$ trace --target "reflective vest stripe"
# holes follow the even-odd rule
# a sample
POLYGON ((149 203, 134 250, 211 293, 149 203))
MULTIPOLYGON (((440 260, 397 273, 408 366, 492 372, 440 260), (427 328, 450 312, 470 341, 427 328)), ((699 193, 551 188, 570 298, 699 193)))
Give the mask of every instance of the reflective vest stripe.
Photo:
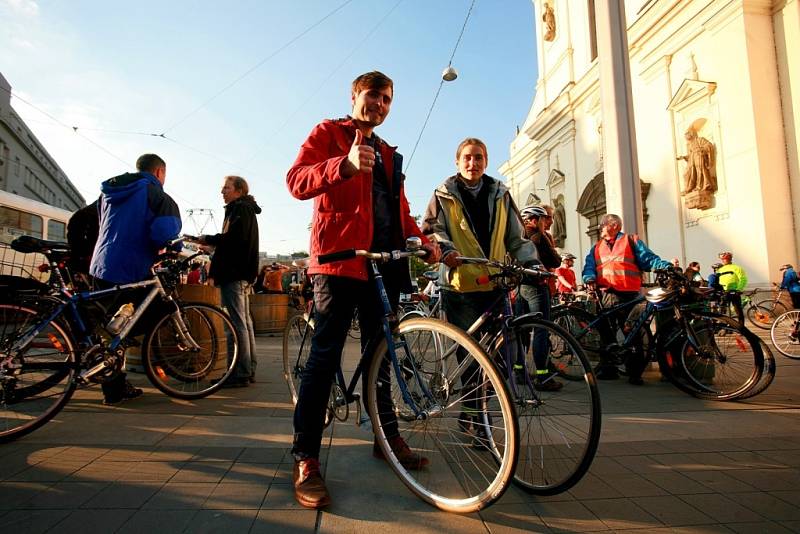
POLYGON ((618 291, 638 291, 641 287, 641 272, 636 264, 635 255, 628 236, 624 234, 616 240, 611 250, 603 239, 599 240, 595 246, 595 255, 597 278, 597 282, 600 286, 609 287, 618 291))
MULTIPOLYGON (((485 257, 477 238, 471 228, 461 204, 452 197, 439 194, 440 201, 447 214, 450 237, 456 250, 466 257, 485 257)), ((462 265, 450 271, 450 279, 449 284, 452 289, 459 292, 491 291, 495 287, 493 283, 478 284, 477 280, 488 275, 490 271, 483 265, 462 265)), ((502 196, 497 199, 495 207, 495 222, 491 238, 489 260, 503 261, 506 255, 505 240, 508 212, 502 196)))

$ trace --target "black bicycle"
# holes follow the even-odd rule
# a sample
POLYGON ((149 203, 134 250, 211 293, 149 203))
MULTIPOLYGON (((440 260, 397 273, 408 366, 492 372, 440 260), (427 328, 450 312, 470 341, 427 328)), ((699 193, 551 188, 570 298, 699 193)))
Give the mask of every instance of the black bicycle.
POLYGON ((150 279, 99 290, 73 290, 63 278, 64 263, 69 254, 68 244, 25 236, 14 241, 11 246, 22 253, 39 252, 48 259, 51 276, 48 288, 30 292, 6 293, 0 305, 0 442, 17 438, 33 431, 54 417, 66 404, 78 386, 88 386, 113 379, 121 372, 126 348, 137 343, 129 338, 132 329, 157 299, 161 305, 153 325, 143 334, 142 357, 147 376, 158 389, 170 396, 186 399, 204 398, 218 389, 234 370, 238 356, 238 336, 226 312, 212 305, 180 302, 175 296, 176 287, 194 255, 184 258, 174 251, 161 254, 152 269, 150 279), (114 296, 124 303, 111 322, 107 314, 92 318, 91 303, 114 296), (150 289, 128 318, 121 308, 130 311, 133 302, 126 302, 132 291, 150 289))

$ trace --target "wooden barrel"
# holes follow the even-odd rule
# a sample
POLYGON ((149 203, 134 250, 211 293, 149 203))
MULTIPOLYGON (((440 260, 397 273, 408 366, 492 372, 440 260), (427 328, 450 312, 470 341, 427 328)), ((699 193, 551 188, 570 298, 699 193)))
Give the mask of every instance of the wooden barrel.
POLYGON ((255 333, 269 333, 282 332, 287 322, 289 307, 289 296, 286 294, 254 294, 250 296, 250 307, 255 333))
POLYGON ((178 286, 178 294, 181 300, 185 302, 197 302, 221 306, 221 296, 220 289, 214 286, 193 284, 183 284, 178 286))

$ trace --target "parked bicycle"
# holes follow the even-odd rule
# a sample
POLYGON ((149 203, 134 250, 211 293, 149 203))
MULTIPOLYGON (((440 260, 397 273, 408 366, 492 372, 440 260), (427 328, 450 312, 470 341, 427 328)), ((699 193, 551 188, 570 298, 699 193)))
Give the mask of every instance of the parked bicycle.
POLYGON ((598 315, 593 315, 580 308, 569 306, 554 311, 553 320, 571 332, 584 348, 589 358, 595 363, 607 359, 617 365, 623 373, 628 369, 642 368, 651 361, 657 361, 663 375, 682 391, 700 398, 716 400, 731 400, 743 398, 761 384, 761 379, 766 367, 763 347, 758 337, 731 318, 709 310, 709 299, 713 298, 713 288, 694 287, 682 273, 667 269, 656 271, 658 286, 635 300, 604 309, 598 298, 598 315), (627 313, 630 321, 621 344, 616 339, 616 318, 621 314, 627 313), (653 322, 658 316, 658 326, 654 335, 653 322), (629 313, 638 306, 638 312, 629 313))
POLYGON ((594 374, 581 346, 568 332, 553 322, 545 320, 536 312, 514 318, 509 295, 527 277, 539 278, 552 275, 545 270, 529 269, 512 262, 499 262, 481 258, 460 257, 461 262, 486 265, 491 273, 485 283, 493 283, 499 291, 496 299, 468 329, 470 335, 478 337, 505 379, 517 410, 520 433, 520 455, 514 481, 528 492, 541 495, 552 495, 565 491, 579 482, 589 468, 596 452, 601 430, 601 412, 600 399, 594 374), (555 382, 558 377, 568 378, 564 384, 555 382))
POLYGON ((800 310, 791 310, 780 315, 772 325, 770 334, 773 345, 780 353, 789 358, 796 359, 800 359, 800 310))
POLYGON ((164 312, 143 335, 142 358, 146 375, 158 389, 171 396, 186 399, 202 398, 216 391, 233 371, 238 357, 238 338, 228 315, 213 305, 180 302, 174 293, 181 276, 195 255, 183 258, 173 251, 161 254, 151 271, 152 279, 95 291, 73 291, 65 282, 62 272, 69 249, 67 244, 24 236, 11 243, 20 252, 45 254, 52 272, 48 291, 7 293, 0 305, 0 442, 18 438, 38 428, 54 417, 70 399, 76 388, 104 382, 115 377, 123 368, 125 348, 137 343, 128 338, 132 329, 157 299, 163 304, 164 312), (140 289, 149 289, 146 297, 126 319, 117 314, 111 322, 106 314, 99 325, 87 312, 87 304, 113 296, 125 297, 140 289))
MULTIPOLYGON (((480 510, 500 498, 508 486, 515 469, 518 455, 518 432, 516 414, 503 379, 479 345, 463 332, 441 321, 429 318, 415 318, 398 322, 391 308, 377 263, 424 255, 419 238, 409 238, 406 251, 374 253, 361 250, 350 250, 319 256, 320 264, 361 256, 367 258, 374 280, 374 287, 383 304, 382 330, 379 344, 365 344, 365 350, 348 384, 340 367, 331 390, 327 421, 349 419, 350 405, 355 404, 359 414, 361 398, 355 390, 363 373, 369 398, 364 399, 373 431, 382 451, 390 466, 411 491, 430 504, 446 511, 469 512, 480 510), (389 445, 386 425, 394 420, 405 443, 430 459, 430 464, 422 469, 410 471, 403 467, 389 445), (485 439, 476 445, 473 435, 459 426, 459 415, 466 407, 479 415, 475 422, 484 432, 485 439), (377 392, 378 385, 390 387, 392 403, 386 412, 381 412, 377 392)), ((284 373, 293 401, 297 401, 301 379, 310 350, 313 327, 313 312, 294 318, 285 328, 283 349, 284 373)))

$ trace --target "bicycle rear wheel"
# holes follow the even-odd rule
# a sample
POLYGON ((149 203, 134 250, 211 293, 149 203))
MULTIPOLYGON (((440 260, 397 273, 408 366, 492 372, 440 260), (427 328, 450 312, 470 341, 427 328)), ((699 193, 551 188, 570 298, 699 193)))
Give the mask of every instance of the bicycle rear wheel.
MULTIPOLYGON (((589 325, 597 318, 583 309, 568 306, 554 310, 551 321, 570 334, 580 345, 592 369, 599 364, 601 350, 604 345, 599 328, 589 325)), ((565 364, 563 371, 557 369, 560 375, 567 379, 580 381, 584 379, 583 374, 571 375, 568 371, 574 367, 565 364)), ((553 365, 560 365, 557 360, 553 358, 553 365)))
POLYGON ((159 390, 172 397, 187 399, 203 398, 215 392, 233 372, 239 355, 239 344, 237 332, 227 314, 215 306, 196 303, 178 303, 179 310, 163 317, 146 337, 143 350, 143 360, 145 371, 150 380, 159 390))
POLYGON ((800 327, 797 326, 800 324, 800 310, 793 310, 783 314, 776 320, 771 329, 771 339, 774 347, 782 354, 787 357, 794 359, 800 359, 800 327))
POLYGON ((311 349, 311 341, 313 334, 313 327, 304 314, 293 316, 288 322, 284 330, 283 341, 283 365, 284 375, 292 400, 293 405, 296 405, 299 394, 301 380, 311 349))
POLYGON ((551 322, 532 317, 523 317, 513 322, 508 348, 504 343, 501 335, 493 351, 494 360, 516 363, 524 361, 523 370, 509 373, 508 380, 514 382, 509 388, 516 406, 519 424, 520 450, 514 481, 530 493, 548 495, 560 493, 575 485, 587 472, 596 453, 601 430, 601 412, 599 391, 590 364, 578 342, 562 328, 551 322), (534 333, 546 333, 548 351, 543 364, 544 373, 538 373, 535 351, 534 333), (570 377, 569 381, 559 382, 557 376, 570 377), (557 375, 551 374, 555 367, 558 371, 557 375), (510 349, 510 355, 505 352, 506 348, 510 349))
POLYGON ((395 332, 396 364, 391 361, 385 340, 378 346, 367 375, 368 408, 377 441, 390 466, 411 491, 430 504, 446 511, 465 513, 480 510, 498 499, 508 487, 516 466, 518 441, 516 414, 502 377, 476 342, 462 331, 441 321, 427 318, 414 318, 402 321, 395 332), (428 465, 404 467, 389 444, 398 435, 413 449, 428 459, 428 465), (391 379, 390 369, 394 370, 395 381, 391 379))
POLYGON ((767 307, 759 304, 760 305, 754 305, 747 307, 746 316, 750 323, 759 328, 766 329, 770 329, 778 315, 767 307))
POLYGON ((23 436, 42 426, 59 412, 72 396, 76 387, 76 376, 78 368, 73 340, 67 330, 54 320, 49 323, 15 355, 10 353, 12 346, 34 328, 41 319, 33 309, 20 305, 0 304, 0 376, 0 444, 23 436))
POLYGON ((764 368, 764 357, 759 338, 730 318, 709 316, 695 316, 690 323, 699 346, 694 346, 688 338, 684 341, 680 356, 683 377, 687 379, 695 390, 692 394, 700 398, 716 400, 731 400, 738 399, 759 382, 764 368))

